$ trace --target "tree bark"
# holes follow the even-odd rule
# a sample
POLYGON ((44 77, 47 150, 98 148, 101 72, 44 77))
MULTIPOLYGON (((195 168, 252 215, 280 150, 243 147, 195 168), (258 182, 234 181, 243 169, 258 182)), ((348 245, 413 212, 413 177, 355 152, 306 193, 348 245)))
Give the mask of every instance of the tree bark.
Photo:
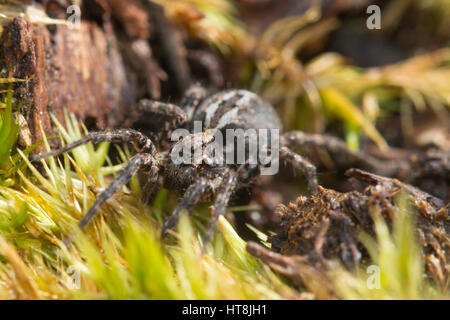
POLYGON ((127 72, 114 33, 103 30, 93 22, 82 22, 80 30, 70 29, 64 25, 54 25, 50 26, 34 25, 18 17, 5 27, 0 39, 0 63, 1 77, 25 79, 27 81, 14 84, 15 97, 21 106, 33 136, 34 143, 42 139, 40 124, 47 135, 53 134, 55 130, 50 120, 50 112, 62 121, 63 109, 74 113, 82 119, 93 118, 98 127, 117 126, 126 118, 136 101, 137 82, 135 76, 127 72))

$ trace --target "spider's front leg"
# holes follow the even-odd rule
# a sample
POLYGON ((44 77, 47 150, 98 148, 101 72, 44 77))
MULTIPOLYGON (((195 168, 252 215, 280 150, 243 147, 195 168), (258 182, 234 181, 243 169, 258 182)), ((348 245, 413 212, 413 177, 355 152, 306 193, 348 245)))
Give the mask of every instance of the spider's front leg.
POLYGON ((132 142, 136 144, 140 152, 149 153, 155 156, 156 149, 152 141, 145 135, 138 131, 130 129, 119 129, 119 130, 100 132, 92 132, 79 140, 60 148, 44 153, 38 154, 31 156, 31 161, 37 161, 54 156, 60 155, 87 143, 91 142, 96 144, 102 142, 123 143, 132 142))
POLYGON ((237 186, 238 182, 238 173, 233 171, 228 171, 225 175, 220 185, 216 194, 216 199, 213 208, 213 215, 210 222, 203 239, 203 245, 202 254, 204 254, 206 249, 207 244, 210 242, 213 236, 218 220, 220 216, 225 214, 230 198, 235 190, 237 186))
MULTIPOLYGON (((82 219, 79 224, 79 228, 82 230, 86 228, 95 215, 99 210, 103 203, 113 196, 120 189, 129 182, 139 169, 146 167, 150 173, 150 178, 155 181, 158 175, 159 166, 155 157, 157 151, 152 141, 143 134, 138 131, 130 129, 120 129, 108 132, 92 132, 79 140, 65 146, 61 148, 44 153, 35 155, 31 157, 31 161, 38 161, 50 157, 60 155, 80 146, 91 142, 95 143, 106 142, 120 143, 131 142, 135 143, 141 153, 136 155, 131 158, 124 169, 120 172, 118 176, 98 197, 86 215, 82 219)), ((71 237, 68 237, 65 242, 68 247, 71 242, 71 237)))
MULTIPOLYGON (((131 180, 132 177, 137 173, 139 169, 148 168, 150 173, 150 180, 156 181, 158 176, 159 168, 157 161, 152 154, 146 153, 141 153, 133 156, 128 162, 126 166, 119 174, 115 180, 101 193, 99 195, 94 203, 84 217, 79 221, 79 229, 84 230, 93 219, 100 209, 102 205, 131 180)), ((65 242, 66 246, 70 245, 72 241, 72 237, 68 237, 65 242)))
POLYGON ((200 179, 188 187, 186 191, 182 200, 174 210, 170 217, 164 224, 162 230, 162 237, 164 237, 168 232, 170 230, 174 227, 178 220, 181 212, 190 210, 194 206, 200 201, 201 197, 205 192, 208 188, 209 184, 208 180, 204 178, 200 178, 200 179))

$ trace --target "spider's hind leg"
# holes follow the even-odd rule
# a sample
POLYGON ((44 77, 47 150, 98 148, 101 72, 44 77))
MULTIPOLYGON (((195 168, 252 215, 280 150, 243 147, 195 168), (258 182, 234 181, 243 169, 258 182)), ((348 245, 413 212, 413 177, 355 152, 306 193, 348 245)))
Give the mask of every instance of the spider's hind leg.
POLYGON ((315 166, 309 161, 303 157, 289 149, 289 148, 283 145, 280 149, 280 157, 288 162, 295 168, 300 170, 305 176, 307 180, 310 192, 315 193, 317 192, 318 183, 317 178, 317 170, 315 166))
POLYGON ((386 175, 392 175, 398 168, 390 162, 385 162, 366 154, 351 150, 346 143, 337 137, 319 134, 310 134, 299 131, 292 131, 282 135, 282 145, 292 148, 301 147, 310 147, 321 148, 329 152, 331 157, 334 161, 335 165, 340 168, 361 167, 369 171, 382 173, 386 175))
POLYGON ((178 220, 181 213, 186 210, 189 210, 199 202, 202 196, 208 188, 209 184, 208 180, 204 178, 200 178, 200 179, 187 188, 187 189, 182 200, 174 210, 172 214, 164 224, 161 233, 163 237, 174 227, 178 220))

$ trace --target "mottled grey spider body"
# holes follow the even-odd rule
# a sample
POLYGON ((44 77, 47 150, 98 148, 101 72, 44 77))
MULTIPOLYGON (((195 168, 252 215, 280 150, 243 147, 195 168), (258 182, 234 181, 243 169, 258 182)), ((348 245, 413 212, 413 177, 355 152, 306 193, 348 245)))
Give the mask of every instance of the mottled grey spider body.
MULTIPOLYGON (((173 144, 168 150, 158 151, 153 141, 142 133, 131 129, 123 129, 107 132, 93 132, 78 141, 56 150, 35 156, 33 161, 61 154, 88 142, 98 143, 106 141, 117 143, 130 142, 134 144, 138 152, 129 161, 127 165, 107 189, 100 194, 94 204, 80 222, 79 229, 84 229, 99 210, 102 204, 125 185, 140 169, 147 174, 149 182, 156 184, 158 176, 162 176, 166 187, 184 192, 183 198, 164 225, 162 230, 164 234, 175 225, 181 212, 188 211, 199 202, 214 200, 213 215, 203 243, 208 243, 213 234, 216 223, 220 215, 224 214, 231 195, 239 188, 255 179, 259 172, 260 166, 216 164, 206 161, 199 164, 177 164, 169 157, 173 148, 189 142, 204 149, 213 141, 214 132, 229 129, 281 129, 281 122, 273 107, 253 93, 243 90, 226 90, 208 97, 205 90, 199 87, 193 87, 186 92, 180 106, 147 100, 143 100, 139 105, 139 112, 163 115, 170 120, 165 122, 161 129, 165 136, 173 130, 181 127, 188 128, 191 133, 173 144), (193 132, 193 121, 202 121, 203 132, 193 132)), ((316 169, 311 163, 291 150, 291 146, 313 145, 323 147, 333 152, 345 153, 348 157, 367 162, 362 156, 347 149, 344 143, 339 140, 331 138, 325 139, 319 135, 310 135, 297 131, 281 135, 280 142, 279 156, 304 173, 311 191, 315 192, 317 188, 316 169)))
MULTIPOLYGON (((225 173, 230 169, 229 165, 220 164, 208 165, 210 158, 205 148, 214 141, 214 135, 216 131, 222 131, 224 136, 227 129, 281 129, 281 122, 272 106, 253 93, 243 90, 226 90, 207 97, 193 110, 185 107, 187 116, 186 126, 191 133, 173 146, 169 152, 180 145, 187 143, 203 150, 204 162, 200 165, 176 164, 168 158, 164 168, 165 186, 170 189, 184 190, 195 182, 198 178, 203 177, 211 181, 211 191, 217 188, 225 173), (194 133, 194 122, 201 122, 203 132, 194 133)), ((259 168, 245 166, 240 169, 242 177, 248 177, 250 181, 259 168)), ((145 105, 149 101, 143 101, 140 105, 145 105)), ((235 165, 233 169, 237 169, 235 165)))

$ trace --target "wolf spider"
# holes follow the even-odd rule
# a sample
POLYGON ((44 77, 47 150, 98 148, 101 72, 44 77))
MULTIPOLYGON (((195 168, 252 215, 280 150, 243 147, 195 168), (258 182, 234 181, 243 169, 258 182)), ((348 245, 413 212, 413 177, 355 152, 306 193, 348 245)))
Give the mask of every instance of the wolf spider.
MULTIPOLYGON (((81 139, 58 149, 33 156, 34 161, 62 154, 89 142, 133 143, 137 151, 129 160, 125 167, 105 190, 99 194, 95 202, 79 223, 79 229, 84 230, 92 220, 102 205, 127 183, 140 170, 146 173, 150 183, 156 184, 160 174, 164 179, 164 184, 167 188, 184 192, 184 196, 162 228, 163 236, 174 227, 181 213, 189 210, 198 203, 208 201, 215 197, 211 219, 203 241, 204 247, 212 238, 219 216, 224 214, 232 194, 238 189, 252 182, 260 173, 261 165, 242 165, 216 164, 206 161, 199 164, 176 164, 170 157, 171 151, 176 146, 180 147, 185 143, 191 143, 204 149, 213 141, 214 132, 230 128, 253 129, 281 129, 281 122, 274 108, 254 93, 244 90, 227 90, 208 96, 206 90, 198 86, 192 86, 185 94, 180 106, 172 104, 146 100, 140 101, 138 109, 141 114, 148 113, 161 115, 168 119, 161 130, 166 134, 177 128, 189 128, 191 133, 173 144, 168 150, 159 151, 154 141, 142 133, 132 129, 92 132, 81 139), (192 125, 195 121, 202 121, 203 132, 192 133, 192 125)), ((343 155, 348 159, 372 165, 373 160, 350 150, 339 139, 297 131, 293 131, 280 136, 279 157, 304 173, 311 192, 316 192, 318 184, 317 180, 316 167, 308 160, 290 149, 295 146, 309 146, 322 147, 333 153, 343 155)))

